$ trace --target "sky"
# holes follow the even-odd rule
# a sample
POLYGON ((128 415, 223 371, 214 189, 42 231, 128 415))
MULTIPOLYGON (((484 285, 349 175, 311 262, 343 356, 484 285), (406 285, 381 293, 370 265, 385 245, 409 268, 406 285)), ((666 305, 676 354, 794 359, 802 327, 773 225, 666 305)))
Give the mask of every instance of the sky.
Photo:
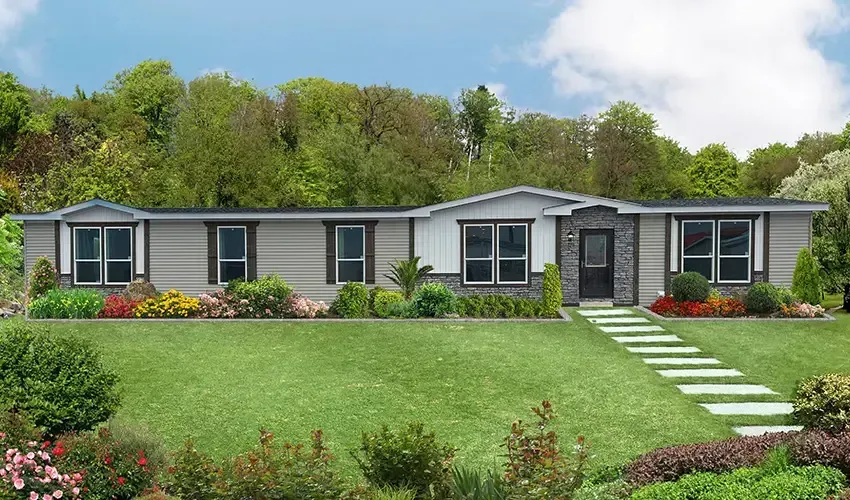
POLYGON ((421 3, 381 0, 340 1, 243 0, 238 2, 215 0, 0 0, 0 70, 14 72, 25 84, 70 94, 78 83, 87 92, 100 89, 117 73, 147 58, 170 60, 179 74, 188 81, 206 72, 224 70, 264 88, 300 77, 317 76, 360 84, 387 84, 454 98, 462 89, 484 84, 517 109, 567 116, 598 112, 620 99, 633 100, 656 116, 662 133, 677 140, 694 152, 712 141, 725 143, 740 156, 775 141, 793 142, 805 132, 841 130, 850 117, 850 0, 432 0, 421 3))

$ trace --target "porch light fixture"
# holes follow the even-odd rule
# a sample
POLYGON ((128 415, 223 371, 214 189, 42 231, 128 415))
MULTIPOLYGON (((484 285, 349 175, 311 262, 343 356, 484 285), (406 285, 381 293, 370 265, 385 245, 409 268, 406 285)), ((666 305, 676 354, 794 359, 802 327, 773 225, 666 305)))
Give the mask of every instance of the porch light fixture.
POLYGON ((568 241, 573 241, 575 237, 575 234, 571 231, 569 231, 566 236, 567 236, 568 241))

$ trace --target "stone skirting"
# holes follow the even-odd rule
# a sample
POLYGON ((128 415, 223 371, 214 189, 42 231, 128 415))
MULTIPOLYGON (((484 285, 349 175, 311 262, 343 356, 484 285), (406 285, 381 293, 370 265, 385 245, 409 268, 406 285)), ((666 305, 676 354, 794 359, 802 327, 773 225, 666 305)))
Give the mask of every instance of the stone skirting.
POLYGON ((635 262, 635 215, 617 214, 616 209, 601 207, 592 207, 574 211, 571 216, 562 216, 558 231, 561 253, 559 261, 564 304, 578 304, 581 300, 579 286, 579 253, 580 231, 584 229, 614 229, 614 296, 595 300, 609 299, 616 304, 633 305, 636 291, 634 290, 635 262), (570 231, 575 235, 571 241, 567 236, 570 231))
POLYGON ((126 285, 104 286, 95 286, 97 285, 85 286, 73 285, 71 274, 61 274, 59 278, 59 287, 63 289, 76 288, 84 288, 98 291, 100 293, 105 296, 119 293, 125 289, 126 285))
POLYGON ((485 295, 505 295, 519 298, 538 299, 542 299, 543 281, 543 273, 531 273, 531 281, 529 285, 520 285, 466 286, 462 285, 460 274, 447 274, 429 273, 424 281, 443 283, 458 296, 485 295))

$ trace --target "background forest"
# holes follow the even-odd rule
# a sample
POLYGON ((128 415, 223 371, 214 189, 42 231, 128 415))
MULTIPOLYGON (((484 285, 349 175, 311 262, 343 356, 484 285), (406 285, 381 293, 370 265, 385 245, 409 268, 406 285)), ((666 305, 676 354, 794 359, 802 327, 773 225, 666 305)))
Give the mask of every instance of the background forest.
MULTIPOLYGON (((816 252, 827 273, 842 272, 832 288, 841 288, 848 279, 850 236, 850 130, 806 132, 795 144, 769 143, 740 160, 722 144, 708 144, 694 154, 660 133, 655 118, 631 102, 617 102, 595 116, 559 117, 537 112, 518 112, 483 86, 463 90, 455 100, 382 84, 364 87, 317 78, 297 79, 266 90, 226 74, 206 74, 187 83, 177 75, 169 61, 148 60, 122 72, 94 93, 78 88, 70 97, 22 85, 14 74, 0 72, 0 214, 51 210, 96 197, 134 206, 301 206, 429 204, 520 184, 581 192, 621 199, 779 195, 828 201, 836 207, 815 220, 816 252)), ((20 268, 20 229, 7 220, 0 224, 0 265, 5 269, 20 268)))

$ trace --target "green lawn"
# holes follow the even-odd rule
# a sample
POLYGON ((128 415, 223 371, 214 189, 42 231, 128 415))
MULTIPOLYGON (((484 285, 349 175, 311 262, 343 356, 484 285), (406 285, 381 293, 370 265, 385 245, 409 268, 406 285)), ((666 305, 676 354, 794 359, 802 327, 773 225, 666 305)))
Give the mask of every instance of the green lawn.
POLYGON ((106 363, 121 372, 124 401, 119 416, 157 429, 171 448, 179 446, 186 436, 195 436, 198 447, 218 456, 240 452, 253 444, 262 425, 282 438, 304 440, 312 428, 323 428, 344 474, 355 471, 347 451, 357 446, 361 432, 385 423, 396 426, 413 419, 421 420, 458 448, 461 463, 488 468, 502 463, 500 443, 516 417, 531 419, 530 407, 548 397, 559 416, 556 429, 568 443, 580 433, 589 439, 598 464, 617 463, 658 446, 730 436, 729 427, 679 394, 676 388, 583 319, 570 323, 210 323, 113 322, 49 324, 54 331, 73 332, 93 340, 104 351, 106 363))

